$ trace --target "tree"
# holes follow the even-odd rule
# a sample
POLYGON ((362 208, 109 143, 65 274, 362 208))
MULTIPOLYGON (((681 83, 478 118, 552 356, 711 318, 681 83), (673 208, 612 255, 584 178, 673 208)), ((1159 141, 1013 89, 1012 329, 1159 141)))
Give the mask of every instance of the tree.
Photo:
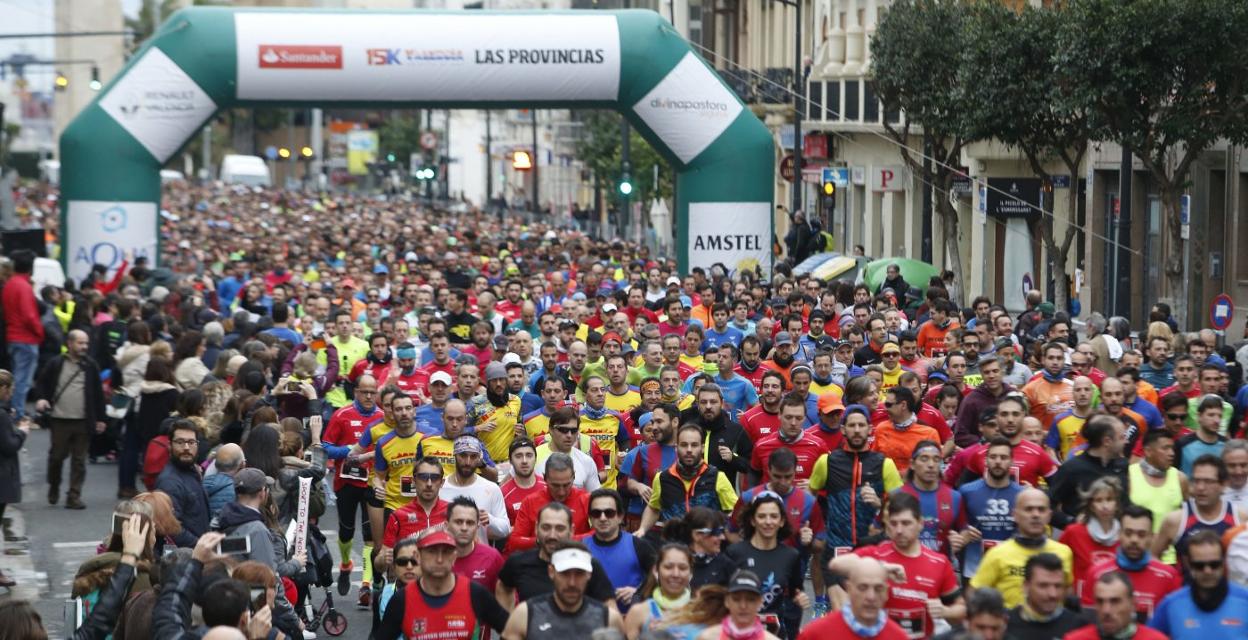
POLYGON ((1220 138, 1239 145, 1248 142, 1248 4, 1240 0, 1083 0, 1071 3, 1069 17, 1059 28, 1055 68, 1060 75, 1061 101, 1069 109, 1088 108, 1094 127, 1105 130, 1105 137, 1129 149, 1148 172, 1161 198, 1169 244, 1164 267, 1168 292, 1174 302, 1174 311, 1182 326, 1189 323, 1181 233, 1180 198, 1189 183, 1190 165, 1220 138))
POLYGON ((138 13, 135 17, 124 17, 124 24, 126 29, 133 32, 130 54, 138 50, 144 42, 156 32, 160 25, 179 9, 188 4, 199 5, 223 5, 230 4, 225 0, 195 0, 190 3, 180 0, 143 0, 138 13), (159 14, 156 12, 159 6, 159 14))
POLYGON ((1021 151, 1034 173, 1051 187, 1053 178, 1045 166, 1050 159, 1061 160, 1071 181, 1067 196, 1068 225, 1059 245, 1054 235, 1054 217, 1051 210, 1041 212, 1038 227, 1055 281, 1055 304, 1058 309, 1068 309, 1069 285, 1066 268, 1069 252, 1077 233, 1074 216, 1080 198, 1079 171, 1093 134, 1086 105, 1066 103, 1059 99, 1061 90, 1054 71, 1057 34, 1068 12, 1054 9, 1037 9, 1026 6, 1019 12, 995 3, 983 3, 968 8, 966 49, 959 65, 961 79, 957 85, 971 94, 966 101, 973 137, 984 139, 994 138, 1021 151))
MULTIPOLYGON (((615 187, 622 176, 621 147, 621 115, 614 111, 583 111, 575 114, 584 125, 575 147, 577 155, 608 190, 613 202, 619 197, 615 187)), ((632 202, 642 202, 650 198, 670 198, 672 194, 672 166, 633 127, 630 131, 630 154, 631 178, 635 189, 632 196, 632 202), (657 193, 652 178, 656 164, 659 168, 659 179, 657 193)))
POLYGON ((870 76, 876 93, 882 100, 886 113, 902 112, 902 121, 899 126, 886 117, 884 127, 899 147, 901 156, 910 171, 934 192, 933 203, 942 221, 944 233, 942 250, 962 291, 966 290, 965 271, 959 246, 958 210, 949 202, 948 194, 956 177, 962 149, 972 138, 967 116, 971 109, 969 92, 959 89, 958 62, 966 45, 964 41, 967 13, 961 0, 897 0, 884 14, 871 41, 872 61, 870 76), (927 163, 909 146, 915 126, 921 128, 932 163, 927 163))
POLYGON ((419 118, 407 116, 388 117, 378 131, 379 153, 383 157, 387 154, 394 154, 397 161, 401 163, 408 162, 413 152, 421 152, 420 140, 421 130, 419 118))

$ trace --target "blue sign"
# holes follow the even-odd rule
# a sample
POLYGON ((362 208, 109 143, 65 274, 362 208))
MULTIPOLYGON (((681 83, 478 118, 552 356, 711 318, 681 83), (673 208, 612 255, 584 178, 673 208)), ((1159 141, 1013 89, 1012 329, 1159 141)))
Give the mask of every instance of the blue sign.
POLYGON ((278 151, 277 147, 270 145, 265 148, 265 157, 270 160, 276 160, 278 156, 278 151))
POLYGON ((1190 195, 1185 194, 1181 196, 1181 207, 1180 216, 1182 225, 1186 225, 1190 224, 1190 195))
POLYGON ((845 187, 849 185, 850 175, 850 170, 846 167, 824 167, 822 170, 822 182, 832 182, 839 187, 845 187))
POLYGON ((1227 294, 1223 293, 1216 296, 1211 303, 1210 312, 1210 323, 1213 328, 1219 330, 1226 330, 1230 325, 1232 321, 1234 313, 1234 307, 1231 299, 1227 294))
POLYGON ((1051 177, 1051 184, 1053 188, 1070 188, 1071 184, 1071 180, 1069 175, 1056 175, 1051 177))

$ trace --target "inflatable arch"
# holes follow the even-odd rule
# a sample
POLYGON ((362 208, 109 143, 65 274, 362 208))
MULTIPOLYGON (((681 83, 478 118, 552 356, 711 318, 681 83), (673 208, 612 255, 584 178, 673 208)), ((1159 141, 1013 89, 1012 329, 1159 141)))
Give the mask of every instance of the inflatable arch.
POLYGON ((677 253, 681 270, 721 262, 733 268, 771 265, 774 144, 772 135, 666 21, 651 11, 488 12, 287 10, 196 7, 176 12, 69 126, 60 139, 61 175, 62 253, 67 273, 76 280, 86 275, 92 263, 115 264, 126 248, 158 261, 160 184, 159 171, 219 109, 239 106, 445 108, 609 108, 621 112, 677 169, 677 253))

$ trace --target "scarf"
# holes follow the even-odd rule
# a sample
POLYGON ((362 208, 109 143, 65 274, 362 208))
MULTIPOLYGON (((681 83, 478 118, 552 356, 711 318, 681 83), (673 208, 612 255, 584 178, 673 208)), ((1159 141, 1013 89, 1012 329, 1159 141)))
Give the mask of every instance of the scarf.
POLYGON ((1160 478, 1165 478, 1168 473, 1168 469, 1159 469, 1151 464, 1145 459, 1141 459, 1138 464, 1141 471, 1149 477, 1160 478))
POLYGON ((1137 572, 1141 571, 1147 567, 1151 559, 1150 554, 1146 551, 1140 559, 1133 561, 1126 556, 1120 546, 1116 553, 1116 562, 1120 569, 1129 572, 1137 572))
POLYGON ((1042 369, 1041 374, 1045 380, 1051 383, 1061 383, 1065 378, 1062 372, 1056 375, 1050 374, 1046 369, 1042 369))
POLYGON ((661 588, 656 587, 652 594, 652 598, 662 611, 670 611, 678 609, 686 605, 691 600, 691 592, 689 588, 686 588, 681 595, 675 598, 669 598, 664 595, 661 588))
POLYGON ((1099 637, 1103 640, 1130 640, 1135 637, 1137 630, 1137 626, 1135 622, 1131 622, 1129 625, 1117 633, 1113 634, 1107 634, 1098 626, 1097 628, 1099 637))
POLYGON ((605 417, 608 410, 605 406, 599 409, 595 409, 587 405, 582 408, 582 415, 583 415, 593 420, 600 420, 605 417))
POLYGON ((1046 615, 1036 612, 1024 602, 1020 609, 1020 616, 1025 622, 1047 624, 1052 622, 1062 615, 1063 610, 1060 606, 1051 614, 1046 615))
POLYGON ((773 357, 773 362, 778 365, 782 368, 787 368, 792 365, 795 360, 795 356, 790 356, 786 358, 773 357))
POLYGON ((1086 528, 1090 536, 1094 541, 1103 546, 1110 546, 1116 543, 1118 539, 1121 526, 1119 520, 1114 520, 1111 528, 1107 531, 1096 518, 1090 518, 1086 524, 1086 528))
POLYGON ((686 468, 678 459, 675 465, 675 473, 685 481, 690 481, 697 477, 707 466, 705 462, 700 462, 695 466, 691 468, 686 468))
POLYGON ((753 626, 746 629, 738 629, 732 622, 730 616, 726 616, 721 625, 721 639, 734 640, 761 640, 766 637, 764 629, 760 618, 755 617, 753 626))
POLYGON ((894 427, 899 431, 904 431, 917 422, 916 416, 912 415, 910 419, 899 423, 894 423, 894 427))
POLYGON ((877 621, 869 626, 862 623, 855 617, 848 601, 846 601, 841 610, 842 617, 845 623, 855 635, 861 638, 874 638, 883 630, 889 619, 882 611, 878 615, 877 621))

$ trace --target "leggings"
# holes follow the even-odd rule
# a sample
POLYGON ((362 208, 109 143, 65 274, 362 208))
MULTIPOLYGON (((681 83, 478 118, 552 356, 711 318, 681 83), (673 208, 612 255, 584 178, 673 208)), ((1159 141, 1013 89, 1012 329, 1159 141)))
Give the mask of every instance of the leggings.
POLYGON ((346 484, 337 493, 337 507, 340 541, 349 541, 353 539, 355 531, 356 512, 358 511, 362 527, 363 538, 366 544, 371 542, 372 534, 366 506, 367 500, 373 489, 346 484))

